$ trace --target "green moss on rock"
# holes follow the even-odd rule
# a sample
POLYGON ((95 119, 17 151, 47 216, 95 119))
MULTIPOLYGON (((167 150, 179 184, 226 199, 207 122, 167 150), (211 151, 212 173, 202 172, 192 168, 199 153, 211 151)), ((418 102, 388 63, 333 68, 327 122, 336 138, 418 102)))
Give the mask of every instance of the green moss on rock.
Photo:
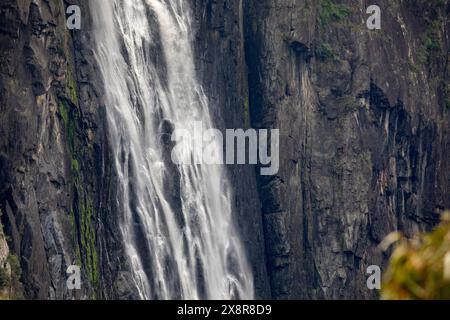
POLYGON ((315 55, 318 60, 323 62, 324 61, 331 59, 333 59, 337 56, 331 46, 327 43, 321 43, 317 45, 315 49, 315 55))
POLYGON ((94 226, 93 227, 94 211, 92 205, 89 200, 87 203, 83 204, 80 209, 80 217, 81 239, 82 247, 86 253, 81 257, 84 266, 89 276, 92 285, 95 287, 97 286, 99 281, 98 258, 96 247, 96 234, 94 226))
POLYGON ((421 63, 427 66, 431 64, 434 54, 441 52, 440 33, 441 27, 443 22, 440 20, 434 20, 429 23, 427 27, 425 32, 421 36, 422 41, 422 45, 419 54, 419 58, 421 63))
POLYGON ((348 16, 352 13, 352 9, 348 6, 343 4, 336 4, 329 0, 322 0, 320 3, 319 19, 319 23, 323 26, 327 25, 327 24, 339 22, 343 21, 348 18, 348 16))

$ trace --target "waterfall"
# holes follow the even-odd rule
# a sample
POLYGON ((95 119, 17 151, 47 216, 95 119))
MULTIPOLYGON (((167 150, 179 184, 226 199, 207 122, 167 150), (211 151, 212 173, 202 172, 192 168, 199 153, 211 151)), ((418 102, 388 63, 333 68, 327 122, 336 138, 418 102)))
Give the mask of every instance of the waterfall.
POLYGON ((167 155, 167 135, 174 129, 189 129, 193 122, 200 121, 206 128, 213 127, 208 102, 196 75, 193 51, 193 31, 190 20, 191 10, 188 0, 91 0, 90 5, 94 25, 95 53, 105 88, 105 100, 109 138, 113 154, 114 166, 118 179, 117 205, 119 209, 121 234, 135 285, 142 299, 253 299, 253 279, 244 250, 233 222, 231 200, 232 193, 224 166, 210 165, 175 165, 167 155))

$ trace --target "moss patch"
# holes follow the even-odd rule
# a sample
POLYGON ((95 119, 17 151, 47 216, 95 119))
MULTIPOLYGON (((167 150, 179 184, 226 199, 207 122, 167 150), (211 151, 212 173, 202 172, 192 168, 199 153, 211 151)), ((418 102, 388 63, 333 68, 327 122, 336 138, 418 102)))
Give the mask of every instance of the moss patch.
POLYGON ((333 23, 341 22, 347 19, 351 14, 352 10, 349 6, 342 4, 336 4, 329 0, 322 0, 320 4, 319 14, 318 18, 320 25, 324 26, 333 23))
POLYGON ((10 275, 7 269, 2 266, 0 266, 0 291, 1 291, 9 287, 11 280, 10 275))
POLYGON ((440 32, 443 21, 439 20, 434 20, 429 23, 427 27, 425 32, 421 35, 421 39, 422 43, 419 54, 419 59, 421 63, 427 66, 430 66, 434 55, 439 54, 441 50, 440 37, 440 32))
POLYGON ((67 93, 71 100, 73 104, 78 105, 78 104, 77 84, 74 77, 70 66, 68 66, 67 75, 66 74, 67 78, 66 80, 67 82, 67 88, 66 86, 67 93))
POLYGON ((95 287, 97 287, 99 280, 98 261, 98 257, 96 247, 96 233, 93 225, 94 215, 94 211, 89 200, 80 207, 80 235, 82 248, 84 249, 85 253, 81 258, 87 272, 92 285, 95 287))
POLYGON ((82 143, 77 133, 81 125, 81 115, 78 106, 73 102, 77 101, 75 80, 70 75, 67 89, 70 93, 70 99, 64 98, 59 98, 59 112, 61 120, 65 130, 66 139, 70 158, 70 169, 74 178, 74 194, 80 195, 75 197, 69 217, 71 228, 76 236, 74 239, 74 247, 76 264, 82 267, 88 277, 90 283, 94 289, 91 293, 90 297, 94 300, 97 296, 97 290, 99 283, 99 265, 96 245, 97 241, 95 227, 96 216, 89 193, 83 186, 83 180, 81 162, 85 157, 85 151, 82 147, 82 143))
POLYGON ((442 214, 442 222, 431 233, 417 235, 414 240, 410 240, 398 233, 394 233, 388 236, 384 242, 387 244, 392 243, 396 243, 395 249, 391 256, 388 268, 384 274, 382 289, 382 295, 383 299, 402 300, 400 299, 411 300, 419 299, 424 300, 446 300, 450 299, 450 279, 449 275, 450 267, 450 212, 442 214))
POLYGON ((244 100, 243 107, 243 111, 244 123, 245 129, 250 128, 251 123, 250 118, 250 112, 249 99, 248 95, 247 95, 244 100))
POLYGON ((79 117, 78 110, 70 107, 69 103, 64 100, 59 100, 59 113, 64 126, 65 127, 67 143, 68 145, 71 157, 71 168, 74 175, 78 177, 80 170, 79 163, 77 159, 78 153, 76 149, 76 132, 77 122, 79 117))
POLYGON ((71 164, 72 172, 77 176, 79 176, 80 172, 80 168, 79 163, 77 159, 71 159, 71 164))
POLYGON ((331 46, 327 43, 321 43, 317 45, 314 52, 316 57, 318 60, 323 62, 330 59, 334 59, 336 56, 335 52, 334 51, 331 46))

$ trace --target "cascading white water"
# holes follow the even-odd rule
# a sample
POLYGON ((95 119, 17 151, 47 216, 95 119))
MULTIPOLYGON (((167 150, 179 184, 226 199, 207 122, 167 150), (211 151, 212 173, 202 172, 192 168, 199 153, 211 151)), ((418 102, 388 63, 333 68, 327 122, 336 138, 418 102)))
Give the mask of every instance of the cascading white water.
POLYGON ((253 278, 243 249, 232 221, 231 192, 223 166, 201 165, 173 165, 164 156, 164 147, 161 141, 161 123, 173 123, 176 129, 189 129, 194 121, 202 121, 204 128, 212 127, 207 100, 197 79, 194 64, 189 4, 187 0, 91 0, 90 5, 93 19, 96 45, 95 52, 104 83, 109 136, 114 154, 114 163, 119 181, 117 207, 122 211, 121 230, 133 277, 142 299, 253 299, 253 278), (167 188, 167 181, 175 181, 175 187, 167 188))

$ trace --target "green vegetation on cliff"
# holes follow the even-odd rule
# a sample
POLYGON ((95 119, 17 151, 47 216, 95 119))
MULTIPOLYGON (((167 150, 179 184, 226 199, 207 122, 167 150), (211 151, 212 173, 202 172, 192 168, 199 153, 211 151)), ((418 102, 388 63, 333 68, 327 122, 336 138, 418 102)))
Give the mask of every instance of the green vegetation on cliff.
POLYGON ((73 179, 73 189, 74 197, 69 216, 70 225, 73 231, 73 237, 74 257, 75 263, 81 267, 86 275, 93 289, 91 294, 91 298, 96 298, 96 294, 99 283, 99 264, 96 244, 97 240, 95 225, 96 217, 96 212, 93 205, 92 197, 84 182, 83 170, 84 162, 88 157, 86 155, 88 151, 84 142, 84 132, 79 102, 79 96, 76 75, 74 66, 75 62, 71 41, 72 41, 70 31, 65 30, 64 37, 64 41, 62 45, 62 53, 67 62, 64 87, 58 98, 59 110, 61 121, 65 131, 69 157, 68 162, 73 179))
POLYGON ((389 268, 385 274, 382 289, 382 298, 387 299, 450 299, 450 212, 446 212, 442 217, 442 222, 433 232, 421 235, 415 239, 408 239, 395 233, 390 237, 397 237, 399 240, 391 257, 389 268))
POLYGON ((17 256, 10 253, 7 258, 4 262, 0 264, 0 300, 5 299, 19 299, 23 297, 20 290, 20 286, 21 269, 19 260, 17 256))
MULTIPOLYGON (((79 121, 80 117, 79 111, 75 104, 64 99, 60 99, 59 104, 59 110, 62 122, 65 128, 67 141, 70 157, 70 167, 74 180, 74 184, 73 188, 77 190, 78 197, 75 199, 79 200, 74 205, 72 210, 69 214, 70 224, 75 235, 74 239, 75 255, 76 263, 80 265, 85 271, 88 276, 90 282, 95 289, 99 283, 98 258, 96 246, 96 233, 94 225, 95 217, 95 212, 90 198, 87 191, 83 186, 83 178, 81 172, 81 163, 85 150, 81 147, 81 142, 77 135, 77 129, 80 125, 79 121)), ((91 297, 95 299, 95 294, 91 297)))
POLYGON ((342 4, 336 4, 329 0, 322 0, 320 4, 319 23, 324 26, 330 23, 339 22, 344 21, 352 12, 351 8, 346 5, 342 4))
POLYGON ((327 43, 321 43, 317 45, 314 52, 319 61, 324 61, 335 58, 337 56, 336 55, 332 47, 327 43))
POLYGON ((0 266, 0 291, 4 290, 5 288, 9 287, 11 279, 10 280, 10 275, 8 271, 4 266, 0 266))
POLYGON ((434 20, 429 23, 427 27, 425 32, 421 36, 422 41, 422 45, 421 50, 419 54, 420 61, 427 66, 431 64, 433 56, 440 53, 441 49, 440 36, 440 30, 443 22, 440 20, 434 20))

